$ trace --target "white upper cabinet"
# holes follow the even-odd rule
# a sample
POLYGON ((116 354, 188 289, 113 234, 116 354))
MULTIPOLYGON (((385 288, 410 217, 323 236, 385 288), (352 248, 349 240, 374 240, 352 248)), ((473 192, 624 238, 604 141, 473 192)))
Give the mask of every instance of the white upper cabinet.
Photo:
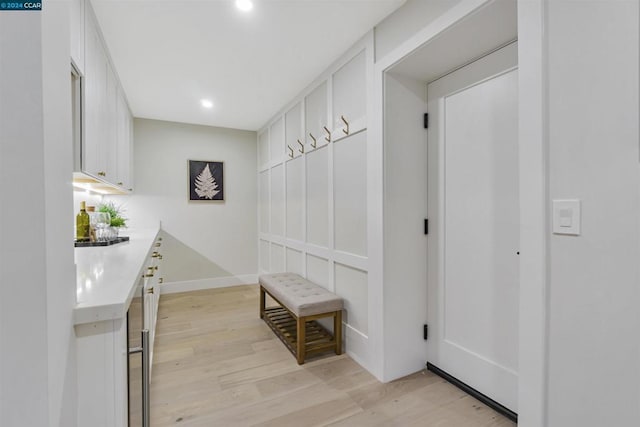
POLYGON ((287 146, 287 157, 292 158, 297 157, 303 154, 305 150, 305 140, 303 132, 302 119, 302 104, 299 102, 285 114, 285 142, 287 146))
POLYGON ((85 64, 85 7, 84 0, 72 0, 70 4, 70 54, 72 60, 80 74, 84 74, 85 64))
POLYGON ((329 129, 328 115, 327 88, 326 80, 305 98, 305 123, 306 133, 305 137, 307 142, 308 148, 311 149, 327 144, 327 138, 330 137, 326 129, 329 129))
POLYGON ((107 131, 106 127, 107 107, 107 59, 98 30, 89 13, 85 22, 86 38, 85 43, 86 49, 85 56, 84 99, 84 136, 82 146, 82 170, 95 177, 105 178, 107 174, 107 131))
POLYGON ((84 3, 86 8, 84 26, 84 91, 83 106, 84 110, 83 123, 84 132, 81 145, 81 171, 107 183, 132 191, 131 157, 132 131, 132 116, 115 70, 111 63, 89 3, 84 3))
POLYGON ((284 121, 282 116, 271 125, 269 133, 270 149, 270 156, 272 164, 277 164, 282 162, 284 158, 285 153, 284 134, 284 121))
POLYGON ((107 163, 105 180, 114 183, 118 183, 118 155, 117 151, 118 141, 117 142, 118 134, 117 130, 118 122, 118 114, 117 110, 119 90, 117 80, 111 65, 107 63, 106 105, 107 109, 107 114, 105 118, 106 136, 106 145, 107 163))
POLYGON ((332 111, 333 117, 332 139, 335 141, 366 128, 366 60, 365 51, 363 50, 340 69, 333 74, 333 107, 332 111))
POLYGON ((132 143, 133 122, 132 117, 122 90, 118 90, 117 119, 117 169, 116 184, 130 191, 133 191, 133 186, 131 170, 132 156, 132 143))

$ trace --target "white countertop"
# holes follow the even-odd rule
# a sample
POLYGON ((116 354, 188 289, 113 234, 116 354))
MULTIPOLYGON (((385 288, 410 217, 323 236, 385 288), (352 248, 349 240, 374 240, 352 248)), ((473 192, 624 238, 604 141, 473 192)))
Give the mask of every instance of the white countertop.
POLYGON ((134 294, 144 266, 152 249, 155 240, 159 232, 159 228, 152 229, 125 229, 121 234, 130 237, 130 241, 104 247, 85 247, 75 248, 75 261, 77 269, 77 304, 74 314, 75 324, 89 323, 124 318, 134 294))

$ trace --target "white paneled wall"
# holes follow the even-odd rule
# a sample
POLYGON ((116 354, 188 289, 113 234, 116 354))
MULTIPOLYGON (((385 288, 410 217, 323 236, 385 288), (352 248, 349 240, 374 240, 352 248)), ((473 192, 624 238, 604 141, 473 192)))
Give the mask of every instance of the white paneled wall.
POLYGON ((282 162, 284 155, 284 118, 281 117, 273 123, 270 128, 269 135, 270 157, 272 164, 282 162))
POLYGON ((315 255, 307 254, 307 278, 317 284, 329 289, 329 261, 326 259, 314 256, 315 255))
POLYGON ((335 248, 343 252, 366 256, 367 250, 367 196, 366 131, 344 139, 335 143, 333 164, 334 172, 334 208, 335 248))
POLYGON ((328 168, 329 164, 328 147, 322 147, 310 153, 306 156, 306 214, 307 242, 325 248, 329 246, 329 173, 328 168))
POLYGON ((285 228, 285 211, 284 172, 284 166, 280 164, 271 169, 270 192, 270 233, 277 236, 283 236, 285 228))
POLYGON ((286 234, 287 238, 299 241, 304 240, 304 181, 304 159, 300 157, 286 163, 286 234))
POLYGON ((368 341, 369 321, 367 206, 367 83, 373 67, 373 39, 371 34, 355 46, 276 116, 258 133, 259 157, 257 166, 259 171, 260 267, 262 274, 289 271, 299 273, 314 282, 335 292, 345 299, 344 328, 346 351, 366 366, 369 362, 371 353, 368 341))
POLYGON ((300 274, 300 275, 304 274, 303 254, 301 251, 289 248, 286 248, 286 270, 293 273, 300 274))
POLYGON ((259 173, 259 205, 260 213, 259 211, 260 233, 269 233, 269 194, 270 190, 269 183, 269 171, 267 170, 259 173))
POLYGON ((285 247, 279 244, 271 243, 271 251, 270 255, 271 261, 271 271, 278 272, 285 270, 285 247))

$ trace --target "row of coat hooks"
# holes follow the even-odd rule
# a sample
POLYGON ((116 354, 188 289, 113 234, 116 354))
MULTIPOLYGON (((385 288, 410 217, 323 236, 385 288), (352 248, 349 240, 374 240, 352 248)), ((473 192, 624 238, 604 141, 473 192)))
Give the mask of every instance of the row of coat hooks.
MULTIPOLYGON (((349 123, 342 114, 341 119, 346 126, 342 130, 345 135, 349 135, 350 131, 349 130, 349 123)), ((327 142, 331 142, 331 133, 329 129, 325 126, 323 127, 326 133, 325 140, 327 142)), ((317 146, 317 141, 315 137, 310 132, 308 136, 312 139, 311 145, 314 150, 317 146)), ((297 139, 297 143, 301 146, 297 150, 302 154, 304 154, 304 143, 297 139)), ((287 145, 289 152, 289 157, 294 159, 294 149, 289 145, 287 145)))

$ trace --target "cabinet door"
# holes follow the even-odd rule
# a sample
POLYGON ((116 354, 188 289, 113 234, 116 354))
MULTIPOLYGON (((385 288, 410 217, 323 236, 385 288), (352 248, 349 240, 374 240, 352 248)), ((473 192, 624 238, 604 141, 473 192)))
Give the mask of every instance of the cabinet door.
POLYGON ((117 120, 117 158, 116 162, 117 168, 117 175, 116 184, 130 191, 132 190, 131 178, 131 151, 132 147, 131 134, 131 127, 132 121, 130 112, 127 103, 121 90, 118 90, 117 120))
MULTIPOLYGON (((301 103, 297 103, 294 107, 287 112, 285 116, 285 144, 293 149, 293 157, 297 157, 303 154, 305 150, 305 139, 303 135, 302 124, 302 107, 301 103)), ((287 154, 291 159, 291 150, 287 149, 287 154)))
POLYGON ((327 83, 325 81, 305 98, 305 138, 310 149, 326 144, 328 135, 324 127, 329 128, 328 118, 327 83))
POLYGON ((366 58, 365 51, 362 51, 335 73, 333 77, 333 128, 332 133, 334 141, 366 128, 366 58))
POLYGON ((84 127, 84 137, 82 145, 82 170, 88 174, 102 178, 106 177, 107 164, 106 145, 106 126, 107 104, 106 100, 107 92, 107 60, 98 31, 92 19, 88 16, 85 22, 86 36, 84 110, 85 114, 84 127))
POLYGON ((119 87, 117 78, 110 63, 107 62, 106 106, 107 112, 105 118, 106 137, 105 146, 103 149, 107 157, 107 163, 105 179, 112 183, 118 183, 118 158, 117 154, 118 138, 118 113, 117 109, 118 103, 118 95, 119 87))
POLYGON ((71 58, 77 69, 82 74, 84 74, 85 66, 85 60, 84 56, 85 52, 85 24, 84 20, 85 8, 84 0, 72 0, 70 6, 70 52, 71 58))

